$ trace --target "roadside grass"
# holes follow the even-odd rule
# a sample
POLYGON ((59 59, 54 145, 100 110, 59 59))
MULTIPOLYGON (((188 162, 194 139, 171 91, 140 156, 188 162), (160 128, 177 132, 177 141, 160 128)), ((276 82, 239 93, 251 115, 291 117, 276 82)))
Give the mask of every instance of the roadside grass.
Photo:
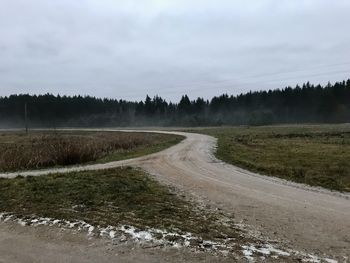
POLYGON ((181 141, 183 137, 174 135, 134 132, 94 132, 76 131, 44 132, 36 131, 27 135, 22 132, 0 132, 0 172, 10 172, 22 170, 34 169, 90 163, 101 163, 120 160, 135 157, 152 153, 162 150, 181 141))
POLYGON ((193 233, 203 238, 215 238, 239 237, 238 230, 233 229, 219 221, 220 213, 210 213, 202 210, 190 202, 171 192, 167 186, 163 186, 140 170, 126 167, 99 171, 78 172, 66 174, 56 174, 39 177, 18 177, 14 179, 0 179, 0 212, 7 212, 23 218, 35 216, 74 221, 82 220, 92 225, 106 226, 131 225, 143 230, 147 227, 193 233))
POLYGON ((216 153, 216 157, 224 161, 246 169, 266 175, 274 176, 293 181, 340 191, 350 191, 350 125, 345 124, 341 125, 293 125, 273 126, 251 127, 230 127, 199 129, 194 131, 207 134, 218 138, 218 148, 216 153))

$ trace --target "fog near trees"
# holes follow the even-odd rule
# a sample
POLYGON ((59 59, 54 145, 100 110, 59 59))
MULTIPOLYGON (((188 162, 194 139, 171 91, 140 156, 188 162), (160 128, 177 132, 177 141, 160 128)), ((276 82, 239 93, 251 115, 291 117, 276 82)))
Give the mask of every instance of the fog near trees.
POLYGON ((28 104, 28 121, 30 127, 111 127, 140 126, 209 126, 232 125, 259 125, 293 123, 331 123, 350 122, 350 78, 349 80, 323 86, 307 83, 300 86, 274 90, 251 92, 236 96, 225 94, 213 98, 209 101, 201 98, 191 99, 185 94, 178 103, 168 102, 158 96, 151 97, 147 95, 145 100, 137 102, 113 99, 103 99, 87 96, 64 96, 48 94, 42 95, 29 95, 23 94, 0 97, 0 128, 17 128, 24 127, 24 104, 28 104))

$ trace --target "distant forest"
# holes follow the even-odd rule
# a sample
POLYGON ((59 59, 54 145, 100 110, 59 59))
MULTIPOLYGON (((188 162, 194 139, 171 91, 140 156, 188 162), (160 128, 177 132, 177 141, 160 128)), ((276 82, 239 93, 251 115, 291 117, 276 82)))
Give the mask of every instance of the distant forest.
POLYGON ((350 78, 349 80, 323 86, 307 83, 301 86, 291 87, 275 90, 251 92, 236 96, 224 94, 213 98, 209 101, 199 98, 192 100, 186 95, 182 96, 180 102, 176 103, 168 102, 158 96, 152 98, 148 96, 144 101, 134 102, 112 99, 103 99, 87 96, 55 96, 51 94, 41 95, 12 95, 8 97, 0 97, 0 128, 24 127, 24 105, 27 104, 28 112, 29 127, 75 127, 140 126, 207 126, 230 125, 258 125, 292 123, 331 123, 350 122, 350 78))

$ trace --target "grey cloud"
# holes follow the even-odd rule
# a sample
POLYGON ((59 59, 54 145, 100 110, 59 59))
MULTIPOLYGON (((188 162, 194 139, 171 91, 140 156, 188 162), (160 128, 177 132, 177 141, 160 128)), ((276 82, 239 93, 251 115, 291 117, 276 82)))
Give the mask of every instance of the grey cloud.
POLYGON ((283 0, 255 0, 251 1, 225 0, 214 1, 204 0, 131 1, 111 0, 54 1, 42 0, 0 0, 0 96, 22 92, 26 93, 83 94, 131 99, 142 99, 147 94, 157 94, 176 101, 182 93, 187 93, 191 96, 203 96, 207 98, 225 92, 236 94, 253 89, 278 88, 306 81, 319 82, 335 81, 349 77, 350 69, 350 37, 348 33, 350 2, 343 0, 336 1, 316 0, 295 1, 283 0))

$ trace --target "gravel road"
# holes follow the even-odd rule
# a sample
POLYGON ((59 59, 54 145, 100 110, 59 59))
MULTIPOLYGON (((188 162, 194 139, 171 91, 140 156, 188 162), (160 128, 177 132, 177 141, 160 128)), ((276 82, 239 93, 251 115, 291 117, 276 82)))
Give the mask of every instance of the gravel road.
MULTIPOLYGON (((167 184, 173 185, 186 192, 196 195, 223 210, 234 214, 236 220, 252 226, 271 239, 283 240, 288 246, 300 251, 311 253, 325 254, 339 258, 350 257, 350 195, 302 185, 275 178, 258 175, 217 160, 213 155, 216 144, 216 139, 210 136, 191 133, 159 131, 165 133, 171 133, 186 136, 186 139, 177 145, 160 152, 143 157, 134 159, 109 163, 59 169, 25 172, 20 174, 24 176, 31 175, 43 175, 54 172, 62 172, 88 170, 103 169, 126 165, 136 166, 145 170, 167 184)), ((16 177, 19 173, 0 174, 0 177, 11 178, 16 177)), ((1 235, 5 234, 2 229, 1 235)))

